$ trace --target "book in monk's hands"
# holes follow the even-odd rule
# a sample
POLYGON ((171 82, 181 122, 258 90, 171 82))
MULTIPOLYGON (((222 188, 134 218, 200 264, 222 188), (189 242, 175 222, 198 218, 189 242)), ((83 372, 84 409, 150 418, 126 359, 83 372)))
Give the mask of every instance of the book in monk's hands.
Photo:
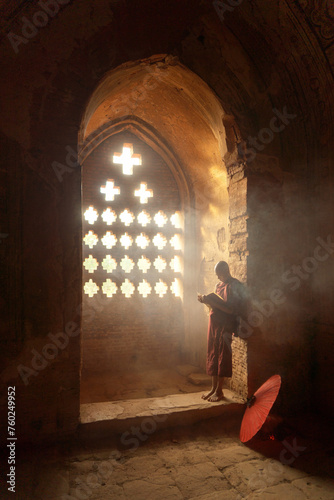
POLYGON ((221 310, 220 307, 221 305, 226 307, 226 301, 216 293, 214 292, 211 293, 205 296, 205 305, 207 305, 210 309, 213 308, 217 308, 221 310))

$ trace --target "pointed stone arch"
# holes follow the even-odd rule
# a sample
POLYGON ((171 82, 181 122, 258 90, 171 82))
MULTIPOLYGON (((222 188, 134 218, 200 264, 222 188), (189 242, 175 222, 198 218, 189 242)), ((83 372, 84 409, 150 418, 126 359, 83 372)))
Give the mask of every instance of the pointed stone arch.
MULTIPOLYGON (((212 270, 216 260, 229 260, 229 215, 228 176, 223 158, 235 152, 234 136, 236 127, 233 117, 226 115, 217 97, 204 81, 173 57, 163 54, 143 60, 126 63, 108 73, 94 91, 83 114, 79 135, 79 155, 84 169, 85 161, 92 151, 110 137, 125 130, 130 131, 151 147, 165 160, 177 183, 186 215, 185 234, 189 243, 185 251, 185 284, 186 299, 184 303, 185 317, 185 338, 183 353, 187 361, 204 367, 206 344, 206 317, 202 310, 194 310, 195 299, 194 292, 213 287, 216 279, 212 270)), ((245 394, 247 385, 247 369, 245 361, 242 365, 245 373, 235 375, 238 380, 233 386, 245 394)), ((245 357, 245 349, 238 347, 239 356, 245 357)))

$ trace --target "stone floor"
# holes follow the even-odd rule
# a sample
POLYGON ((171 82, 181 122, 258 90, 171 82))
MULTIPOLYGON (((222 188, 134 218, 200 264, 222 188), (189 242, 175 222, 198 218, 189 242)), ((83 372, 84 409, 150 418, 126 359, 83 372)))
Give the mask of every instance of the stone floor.
POLYGON ((242 397, 229 389, 229 379, 226 379, 226 385, 224 389, 224 399, 215 404, 201 398, 202 394, 208 391, 211 386, 211 378, 194 366, 183 364, 177 366, 173 369, 147 369, 135 375, 118 377, 111 373, 97 373, 85 382, 81 392, 81 401, 94 401, 82 403, 80 409, 80 425, 78 429, 78 436, 81 440, 87 436, 107 436, 116 432, 122 435, 129 427, 141 425, 142 421, 151 420, 154 425, 159 421, 158 428, 188 425, 207 419, 223 415, 227 418, 234 415, 242 410, 244 401, 242 397))
POLYGON ((159 430, 148 419, 136 428, 131 428, 121 435, 111 435, 100 440, 73 441, 48 448, 21 451, 17 468, 17 494, 0 494, 0 498, 26 500, 128 500, 172 500, 176 499, 223 500, 259 499, 264 500, 334 500, 334 442, 331 422, 325 422, 312 416, 290 419, 284 423, 284 439, 270 439, 263 433, 259 434, 245 445, 238 441, 241 415, 233 419, 215 418, 192 425, 159 430))
POLYGON ((96 373, 92 374, 83 372, 81 380, 81 404, 134 399, 144 398, 161 397, 173 394, 184 394, 194 392, 194 387, 204 384, 210 384, 210 378, 197 367, 192 365, 180 364, 173 369, 169 368, 161 369, 147 369, 135 372, 126 373, 122 374, 110 372, 96 373))

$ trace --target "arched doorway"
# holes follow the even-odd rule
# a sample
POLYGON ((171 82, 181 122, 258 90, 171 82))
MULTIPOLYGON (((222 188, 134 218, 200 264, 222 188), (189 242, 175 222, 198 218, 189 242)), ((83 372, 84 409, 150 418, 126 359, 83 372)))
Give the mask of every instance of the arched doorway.
MULTIPOLYGON (((110 160, 115 153, 120 156, 125 145, 130 145, 131 154, 137 155, 149 151, 169 174, 170 187, 177 195, 174 200, 173 211, 181 213, 184 224, 178 230, 182 232, 182 261, 178 279, 183 285, 182 297, 170 297, 169 306, 164 309, 164 300, 158 301, 159 306, 153 313, 149 303, 153 300, 158 274, 146 285, 147 297, 140 296, 139 286, 145 275, 133 282, 128 279, 120 261, 127 255, 130 273, 139 272, 138 261, 141 256, 121 254, 116 258, 108 253, 121 274, 104 285, 105 289, 116 293, 111 297, 103 297, 103 281, 99 285, 101 296, 97 293, 83 298, 96 304, 95 309, 100 316, 90 334, 83 319, 83 374, 86 366, 88 371, 112 365, 115 370, 127 370, 137 363, 139 369, 145 363, 158 363, 160 358, 171 365, 179 360, 205 367, 207 315, 197 302, 197 291, 211 290, 216 280, 213 270, 216 260, 228 260, 229 224, 229 203, 226 168, 222 159, 227 151, 224 122, 226 118, 219 102, 213 93, 201 79, 171 58, 170 64, 161 64, 157 58, 128 63, 110 72, 103 80, 90 99, 83 118, 80 135, 81 162, 84 170, 83 177, 98 168, 95 158, 100 155, 105 165, 102 177, 95 184, 95 194, 101 196, 101 186, 106 191, 108 179, 113 182, 112 189, 120 188, 119 177, 110 174, 110 160), (136 293, 145 322, 138 321, 138 332, 131 337, 136 317, 135 312, 130 318, 130 306, 125 319, 121 308, 110 309, 108 305, 122 299, 124 304, 129 304, 136 293), (160 318, 153 330, 157 331, 169 330, 163 350, 158 352, 159 334, 147 350, 140 343, 145 337, 144 330, 154 323, 154 314, 160 318), (118 337, 121 356, 116 355, 110 344, 110 330, 118 337), (125 279, 133 292, 130 297, 123 297, 122 285, 125 279), (133 349, 131 353, 126 352, 126 338, 131 339, 133 349), (119 316, 118 326, 113 325, 111 318, 119 316), (149 349, 154 353, 149 360, 149 349), (103 315, 105 324, 101 327, 103 315)), ((96 209, 100 218, 107 209, 113 210, 112 206, 94 206, 93 199, 85 198, 85 179, 83 186, 83 212, 96 209)), ((139 217, 128 201, 114 214, 118 217, 126 210, 129 217, 139 217)), ((165 199, 157 198, 153 217, 160 211, 164 212, 165 199)), ((155 179, 151 169, 151 176, 146 177, 145 189, 150 189, 149 183, 155 179)), ((144 256, 152 265, 158 256, 144 256)), ((84 286, 89 280, 89 272, 85 268, 84 286)), ((134 242, 138 235, 125 230, 134 242)), ((101 253, 98 270, 103 270, 101 253)), ((84 252, 83 264, 90 254, 84 252)), ((140 172, 140 167, 134 166, 134 172, 140 172)), ((96 235, 101 240, 106 232, 96 235)), ((170 282, 168 293, 173 294, 170 282)), ((89 230, 84 224, 85 236, 89 230)), ((120 253, 125 252, 119 245, 120 253)))

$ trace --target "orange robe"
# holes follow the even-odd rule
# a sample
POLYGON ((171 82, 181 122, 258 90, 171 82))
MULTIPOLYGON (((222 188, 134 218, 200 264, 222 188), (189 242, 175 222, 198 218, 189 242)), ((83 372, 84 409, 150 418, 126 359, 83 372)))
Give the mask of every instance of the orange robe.
MULTIPOLYGON (((232 340, 232 334, 237 330, 237 319, 236 314, 229 314, 224 312, 217 308, 213 308, 210 313, 208 329, 207 360, 206 366, 208 375, 222 377, 232 377, 232 350, 231 346, 232 340)), ((240 282, 234 278, 230 278, 226 283, 221 282, 217 284, 215 292, 225 300, 227 306, 234 312, 236 303, 235 295, 233 291, 233 285, 240 282)))

